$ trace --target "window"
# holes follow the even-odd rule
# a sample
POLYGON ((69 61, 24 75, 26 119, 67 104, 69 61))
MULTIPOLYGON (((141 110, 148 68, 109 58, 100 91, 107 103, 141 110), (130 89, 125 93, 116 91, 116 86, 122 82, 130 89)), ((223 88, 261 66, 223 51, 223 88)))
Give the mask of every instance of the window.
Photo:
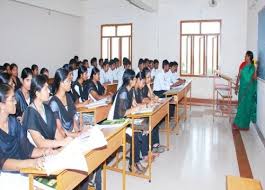
POLYGON ((101 57, 104 59, 113 59, 116 57, 122 60, 123 57, 128 57, 131 61, 132 57, 132 24, 113 24, 111 25, 102 25, 101 28, 101 57))
POLYGON ((180 45, 180 71, 182 76, 210 76, 214 74, 214 70, 218 69, 218 65, 220 58, 220 46, 221 24, 221 20, 215 20, 205 21, 181 21, 180 26, 181 30, 180 32, 181 36, 180 45))

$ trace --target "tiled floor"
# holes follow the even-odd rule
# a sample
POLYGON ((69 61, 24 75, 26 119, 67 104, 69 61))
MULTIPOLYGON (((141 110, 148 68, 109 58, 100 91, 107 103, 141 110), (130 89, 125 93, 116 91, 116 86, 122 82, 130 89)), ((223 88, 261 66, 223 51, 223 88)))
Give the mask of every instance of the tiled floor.
MULTIPOLYGON (((193 106, 187 122, 181 124, 182 129, 179 135, 171 134, 171 142, 170 151, 161 154, 159 158, 154 161, 152 168, 152 181, 150 184, 147 180, 131 176, 127 176, 126 180, 127 190, 193 190, 225 190, 225 175, 239 175, 238 165, 235 150, 231 129, 227 118, 216 118, 214 124, 210 110, 212 107, 205 107, 193 106)), ((243 141, 251 141, 246 144, 247 154, 252 153, 252 158, 250 155, 251 165, 256 165, 253 168, 254 172, 253 176, 265 181, 265 178, 265 165, 261 168, 253 163, 259 162, 261 165, 265 154, 264 147, 257 146, 258 142, 253 142, 253 139, 258 138, 253 129, 248 135, 243 134, 243 141), (263 156, 257 159, 255 158, 257 154, 263 156)), ((107 190, 117 190, 121 189, 121 175, 115 172, 107 171, 107 190)), ((161 143, 165 140, 165 135, 161 132, 161 143)))

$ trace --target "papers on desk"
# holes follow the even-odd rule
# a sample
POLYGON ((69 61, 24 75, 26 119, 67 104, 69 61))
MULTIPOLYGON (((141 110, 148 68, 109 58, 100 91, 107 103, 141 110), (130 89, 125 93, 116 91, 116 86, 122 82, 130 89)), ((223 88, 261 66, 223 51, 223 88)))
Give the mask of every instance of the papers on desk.
POLYGON ((154 105, 150 105, 147 107, 137 107, 135 111, 132 112, 132 114, 140 114, 151 113, 156 109, 159 104, 152 104, 154 105))
POLYGON ((119 119, 115 120, 107 120, 103 122, 104 123, 97 125, 99 124, 95 125, 95 127, 100 129, 109 128, 118 128, 122 126, 126 123, 130 121, 130 119, 119 119))
POLYGON ((104 135, 99 129, 95 128, 91 128, 84 132, 65 147, 64 147, 62 151, 55 155, 52 155, 45 157, 44 168, 47 174, 49 175, 57 171, 65 170, 66 169, 70 169, 82 171, 87 172, 88 168, 87 163, 85 158, 85 154, 94 149, 106 146, 107 142, 104 136, 104 135))
POLYGON ((109 99, 105 98, 97 101, 95 101, 86 105, 84 106, 87 108, 93 108, 97 107, 104 106, 108 105, 108 100, 109 99))

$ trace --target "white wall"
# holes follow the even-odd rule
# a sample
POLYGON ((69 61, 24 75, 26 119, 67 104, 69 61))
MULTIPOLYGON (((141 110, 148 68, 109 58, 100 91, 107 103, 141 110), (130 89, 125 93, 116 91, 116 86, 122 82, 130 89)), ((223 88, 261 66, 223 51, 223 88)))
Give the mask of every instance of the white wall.
POLYGON ((37 64, 41 67, 45 66, 50 70, 52 75, 57 68, 68 62, 71 57, 80 52, 80 40, 81 18, 52 12, 49 14, 47 10, 45 10, 7 0, 0 0, 0 23, 1 27, 0 32, 0 63, 9 62, 15 62, 21 68, 35 64, 37 64))
MULTIPOLYGON (((258 44, 257 46, 258 36, 258 13, 265 5, 265 0, 259 0, 257 4, 255 6, 251 6, 253 5, 251 0, 249 2, 249 7, 253 7, 248 11, 248 17, 247 46, 249 49, 253 50, 256 56, 257 56, 257 52, 258 44)), ((258 126, 261 130, 264 136, 265 136, 265 122, 264 118, 265 114, 265 81, 264 81, 260 79, 258 80, 257 95, 257 124, 258 126)))
MULTIPOLYGON (((221 63, 220 64, 221 70, 225 73, 235 77, 237 73, 238 66, 242 62, 246 48, 247 20, 247 0, 225 0, 219 1, 219 5, 215 8, 208 7, 208 0, 160 0, 158 6, 158 12, 152 13, 145 12, 130 5, 127 1, 121 0, 112 0, 111 2, 107 0, 91 0, 86 3, 86 18, 84 21, 84 28, 82 50, 82 55, 89 57, 95 56, 100 57, 100 24, 123 23, 133 23, 133 66, 136 67, 137 61, 140 57, 157 58, 161 61, 164 59, 175 60, 179 61, 179 26, 181 20, 200 19, 222 19, 221 63)), ((192 91, 193 97, 200 98, 212 98, 212 79, 206 78, 194 78, 192 91)))

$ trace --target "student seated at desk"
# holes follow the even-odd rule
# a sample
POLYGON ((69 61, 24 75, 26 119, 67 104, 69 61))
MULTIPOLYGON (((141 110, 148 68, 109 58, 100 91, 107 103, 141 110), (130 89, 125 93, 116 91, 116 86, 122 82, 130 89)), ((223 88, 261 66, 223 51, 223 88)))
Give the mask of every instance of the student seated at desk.
POLYGON ((14 92, 13 87, 7 84, 0 84, 0 111, 1 115, 0 120, 0 173, 1 189, 13 189, 12 185, 20 189, 28 189, 29 179, 19 174, 19 170, 23 168, 39 168, 43 167, 43 160, 42 156, 43 156, 55 153, 52 149, 40 148, 36 148, 31 144, 27 138, 27 134, 25 129, 21 125, 19 121, 13 116, 16 111, 16 101, 14 92), (15 177, 16 181, 12 181, 15 177))
POLYGON ((113 80, 113 82, 117 83, 118 81, 118 72, 117 74, 118 68, 117 70, 116 65, 114 61, 115 60, 110 60, 109 65, 110 69, 109 70, 111 76, 113 80))
POLYGON ((91 75, 89 80, 87 80, 84 86, 84 98, 87 99, 91 98, 94 101, 100 100, 109 96, 106 95, 106 91, 105 89, 100 82, 100 72, 98 68, 94 67, 92 70, 91 75))
MULTIPOLYGON (((135 88, 135 97, 137 104, 149 104, 153 102, 157 102, 158 98, 154 95, 153 96, 152 90, 150 85, 151 77, 151 73, 149 69, 147 68, 146 67, 142 73, 138 73, 136 77, 137 79, 136 85, 135 88)), ((166 150, 165 149, 164 147, 160 145, 159 132, 159 126, 156 126, 152 131, 152 152, 156 154, 157 153, 162 153, 166 150)), ((148 138, 146 138, 142 140, 144 141, 144 140, 148 142, 148 138)), ((144 145, 143 148, 145 148, 144 145)))
POLYGON ((33 74, 31 69, 29 68, 24 68, 21 73, 22 84, 21 88, 20 88, 15 92, 16 102, 17 100, 16 109, 16 117, 22 118, 23 114, 27 108, 30 104, 31 100, 29 91, 30 91, 31 82, 33 74))
POLYGON ((41 75, 45 75, 49 80, 49 70, 48 69, 44 67, 44 68, 41 69, 40 72, 41 75))
POLYGON ((156 58, 154 61, 154 67, 151 71, 151 76, 153 81, 155 77, 158 73, 159 71, 159 62, 156 58))
MULTIPOLYGON (((114 98, 114 104, 113 102, 114 109, 113 118, 110 119, 120 119, 125 117, 130 114, 132 110, 131 109, 133 106, 133 89, 135 85, 136 81, 135 74, 134 70, 126 69, 123 75, 123 83, 121 87, 114 98)), ((132 167, 135 167, 138 173, 144 173, 146 169, 141 163, 140 160, 140 152, 141 144, 140 142, 142 137, 142 133, 140 132, 135 132, 134 135, 134 146, 135 164, 136 165, 132 166, 132 149, 131 147, 130 151, 129 170, 131 171, 132 167)), ((127 135, 127 139, 131 142, 131 136, 127 135)))
POLYGON ((144 61, 141 57, 138 62, 138 68, 136 69, 136 73, 142 72, 144 68, 144 61))
POLYGON ((45 104, 49 99, 50 90, 47 82, 47 78, 43 75, 38 75, 32 79, 30 93, 33 101, 27 109, 24 114, 23 121, 23 127, 28 130, 34 143, 37 147, 50 148, 58 148, 66 145, 73 139, 69 137, 64 138, 65 134, 60 132, 63 131, 56 127, 56 119, 49 105, 45 104))
POLYGON ((39 69, 37 65, 35 64, 34 63, 31 67, 32 73, 33 76, 37 76, 39 73, 39 69))
POLYGON ((71 77, 68 70, 61 68, 56 71, 54 79, 53 88, 53 93, 54 95, 49 102, 49 104, 54 114, 55 114, 57 126, 58 129, 62 129, 61 133, 67 135, 65 136, 75 137, 79 135, 79 127, 75 118, 77 117, 76 112, 76 108, 72 98, 68 93, 71 89, 71 77))
POLYGON ((87 72, 87 68, 84 66, 80 66, 78 70, 78 75, 77 80, 73 83, 72 87, 72 91, 74 96, 74 102, 78 101, 79 102, 83 102, 85 101, 84 92, 84 84, 86 80, 87 82, 88 77, 87 72))
POLYGON ((13 82, 12 77, 10 74, 3 72, 1 73, 0 71, 0 84, 8 84, 14 88, 15 86, 13 82))
POLYGON ((132 64, 131 63, 129 59, 125 57, 123 59, 123 69, 121 66, 118 72, 118 84, 117 89, 118 89, 122 86, 123 82, 123 75, 126 69, 131 69, 132 64))
POLYGON ((171 86, 178 86, 186 82, 184 81, 186 80, 180 79, 178 72, 178 64, 175 60, 174 62, 170 62, 170 72, 169 70, 170 76, 171 86))
POLYGON ((15 85, 15 91, 20 88, 22 84, 21 83, 20 79, 18 77, 18 66, 14 63, 13 62, 10 66, 10 69, 12 77, 13 82, 15 85))
POLYGON ((102 69, 100 71, 100 83, 104 85, 105 84, 109 84, 113 82, 113 78, 111 72, 109 68, 109 63, 108 61, 104 61, 103 66, 102 64, 102 69))

